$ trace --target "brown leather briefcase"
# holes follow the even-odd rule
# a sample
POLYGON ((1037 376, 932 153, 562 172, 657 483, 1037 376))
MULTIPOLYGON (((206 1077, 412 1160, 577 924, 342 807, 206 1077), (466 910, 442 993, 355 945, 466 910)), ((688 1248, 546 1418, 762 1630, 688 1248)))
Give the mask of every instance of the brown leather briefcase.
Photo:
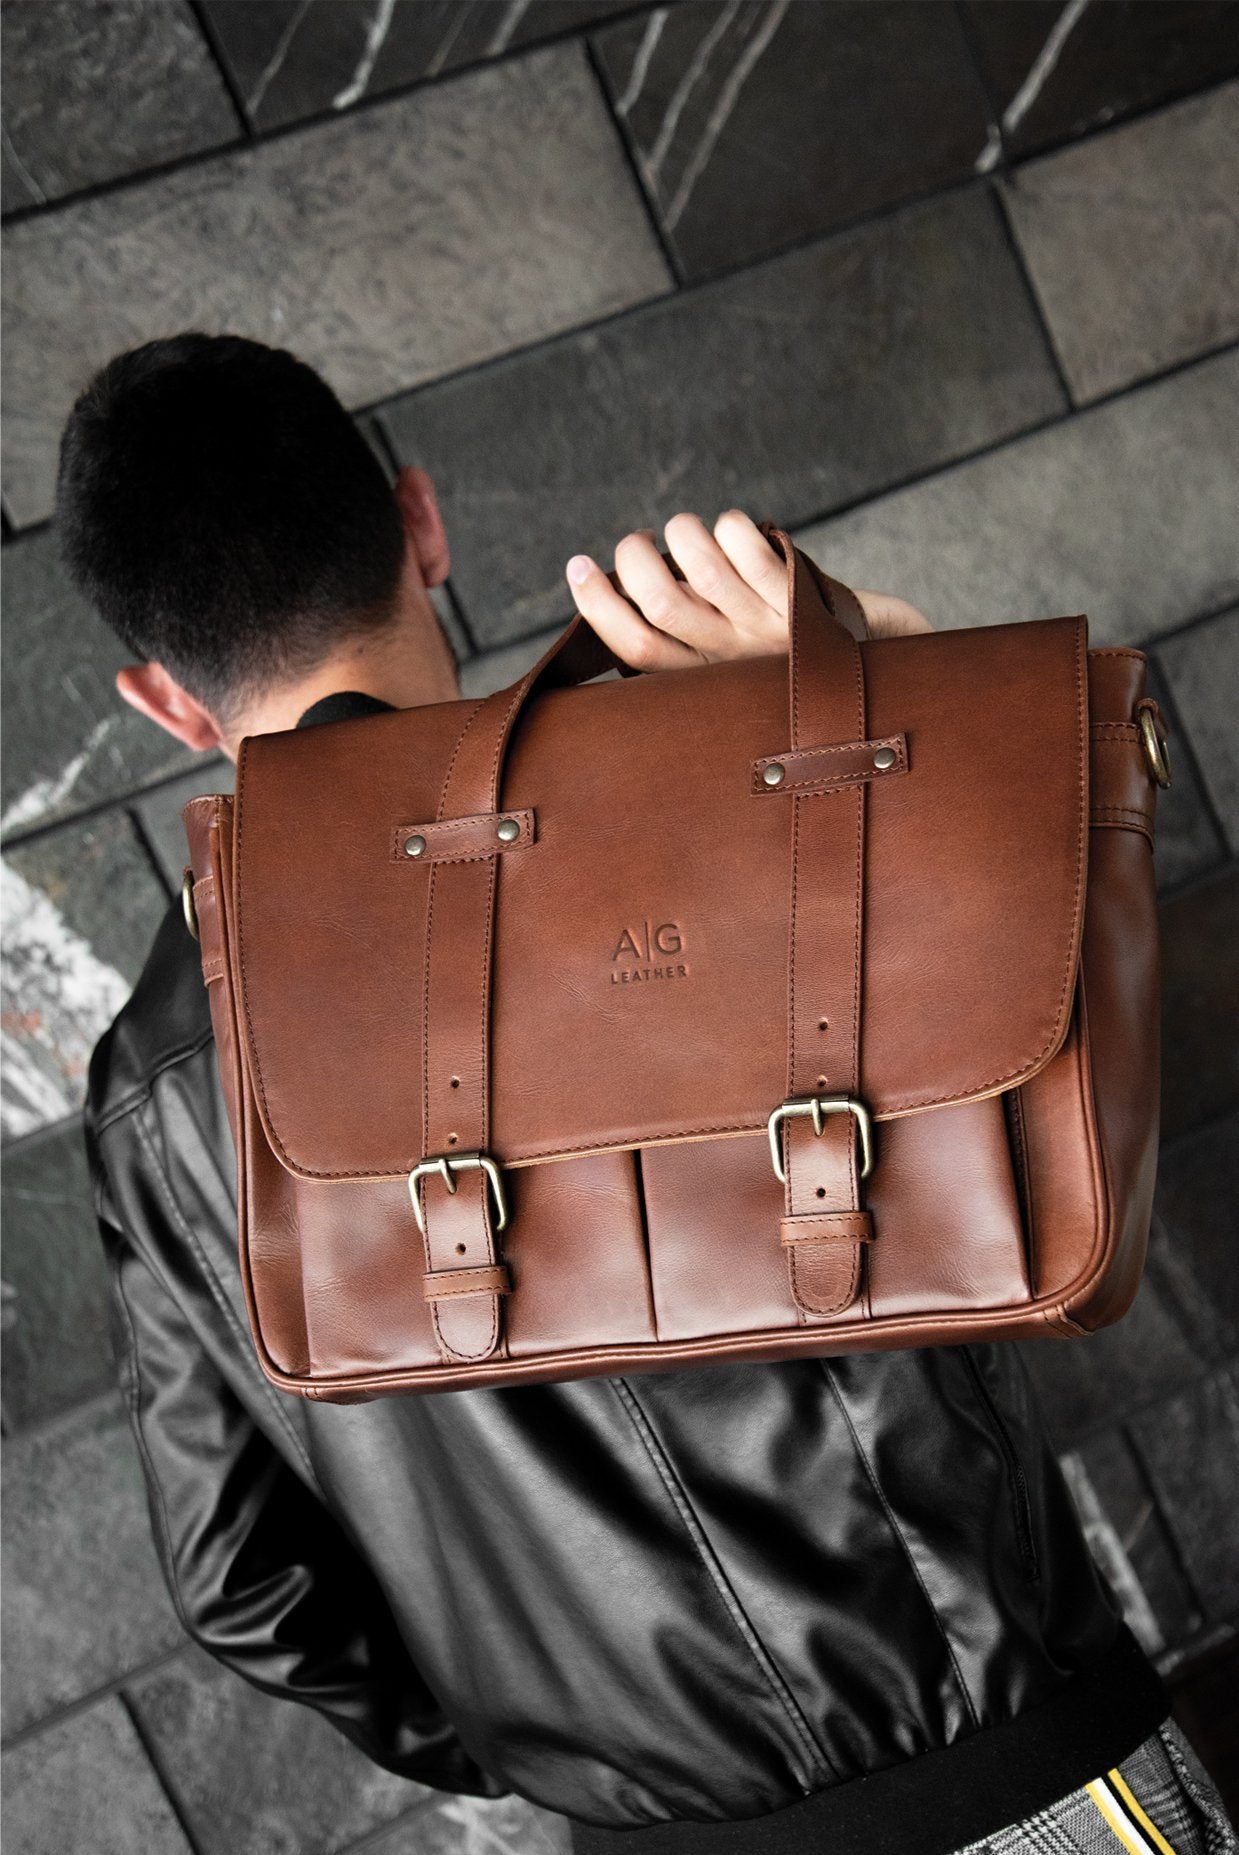
POLYGON ((326 1400, 1043 1333, 1078 1334, 1119 1318, 1139 1282, 1150 1215, 1158 1112, 1157 946, 1152 850, 1155 786, 1169 780, 1163 729, 1137 650, 1088 650, 1081 616, 869 641, 855 596, 768 529, 787 563, 791 651, 781 656, 589 681, 617 663, 579 616, 521 681, 495 695, 246 740, 234 793, 188 805, 187 915, 197 928, 239 1169, 240 1249, 254 1337, 264 1371, 280 1387, 326 1400))

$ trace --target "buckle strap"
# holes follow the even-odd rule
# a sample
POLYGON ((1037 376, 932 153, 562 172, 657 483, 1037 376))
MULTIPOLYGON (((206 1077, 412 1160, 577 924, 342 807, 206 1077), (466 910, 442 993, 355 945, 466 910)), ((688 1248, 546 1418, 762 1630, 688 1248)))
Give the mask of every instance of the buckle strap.
MULTIPOLYGON (((779 1231, 798 1233, 784 1245, 792 1297, 803 1318, 827 1318, 852 1307, 862 1289, 862 1260, 873 1225, 832 1221, 863 1216, 860 1182, 872 1163, 871 1130, 860 1097, 859 1063, 866 781, 817 792, 788 792, 791 816, 787 1101, 770 1116, 771 1159, 784 1184, 784 1214, 779 1231)), ((851 591, 818 571, 780 531, 766 531, 786 562, 788 581, 790 722, 788 762, 822 743, 867 743, 863 664, 858 639, 867 634, 863 612, 851 591)))
MULTIPOLYGON (((488 1153, 491 960, 499 856, 456 861, 436 856, 425 862, 425 993, 421 1159, 410 1176, 410 1192, 422 1237, 427 1301, 436 1342, 445 1362, 481 1360, 505 1351, 501 1305, 507 1282, 496 1240, 508 1217, 498 1167, 488 1153), (436 1279, 478 1269, 470 1292, 440 1292, 436 1279)), ((467 714, 439 800, 436 823, 503 812, 498 802, 499 769, 493 746, 515 707, 512 690, 485 699, 467 714)))

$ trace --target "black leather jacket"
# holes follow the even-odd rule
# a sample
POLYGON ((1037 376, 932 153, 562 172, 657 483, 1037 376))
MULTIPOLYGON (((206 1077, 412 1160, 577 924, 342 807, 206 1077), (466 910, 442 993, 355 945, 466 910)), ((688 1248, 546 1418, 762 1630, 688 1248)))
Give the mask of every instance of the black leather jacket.
POLYGON ((157 1548, 184 1627, 207 1649, 257 1685, 316 1707, 382 1766, 435 1786, 491 1796, 512 1789, 601 1830, 578 1833, 578 1849, 657 1850, 946 1850, 1029 1813, 1120 1761, 1166 1714, 1165 1695, 1097 1579, 1013 1347, 935 1349, 404 1397, 345 1407, 301 1401, 269 1386, 251 1349, 236 1251, 234 1162, 195 943, 171 908, 134 995, 93 1057, 87 1125, 99 1220, 113 1279, 121 1373, 146 1472, 157 1548))

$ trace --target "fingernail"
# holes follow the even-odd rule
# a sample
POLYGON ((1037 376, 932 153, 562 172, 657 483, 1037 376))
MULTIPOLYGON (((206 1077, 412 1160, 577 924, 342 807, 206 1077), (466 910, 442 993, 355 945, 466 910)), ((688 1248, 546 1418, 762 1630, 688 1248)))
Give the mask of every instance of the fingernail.
POLYGON ((570 559, 567 565, 567 576, 570 582, 577 584, 583 583, 595 569, 595 565, 590 557, 583 555, 576 555, 570 559))

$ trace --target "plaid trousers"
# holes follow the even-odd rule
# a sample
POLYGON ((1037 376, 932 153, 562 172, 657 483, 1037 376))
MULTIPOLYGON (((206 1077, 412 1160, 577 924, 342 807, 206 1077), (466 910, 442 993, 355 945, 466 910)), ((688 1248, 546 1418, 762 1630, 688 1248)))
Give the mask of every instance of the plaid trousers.
POLYGON ((1233 1855, 1239 1855, 1239 1837, 1228 1818, 1218 1792, 1176 1725, 1170 1720, 1115 1769, 1027 1819, 973 1843, 956 1855, 1124 1855, 1233 1855))

